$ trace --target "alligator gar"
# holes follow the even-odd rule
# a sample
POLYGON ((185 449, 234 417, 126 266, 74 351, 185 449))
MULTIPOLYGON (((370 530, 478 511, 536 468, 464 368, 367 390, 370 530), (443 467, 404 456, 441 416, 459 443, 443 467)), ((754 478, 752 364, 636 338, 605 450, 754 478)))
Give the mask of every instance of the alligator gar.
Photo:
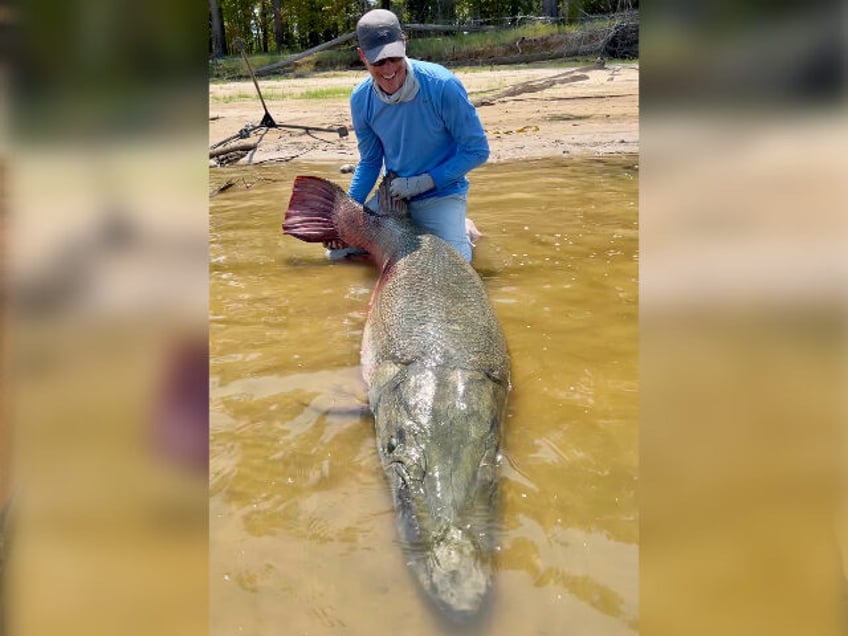
POLYGON ((338 186, 321 178, 298 176, 295 181, 282 232, 308 242, 340 241, 367 250, 380 270, 365 326, 361 351, 362 370, 374 419, 378 452, 394 501, 397 526, 410 568, 425 591, 448 617, 461 621, 476 615, 491 591, 498 494, 499 441, 509 387, 510 363, 505 339, 479 276, 454 248, 411 222, 403 202, 389 197, 386 179, 381 186, 379 213, 357 204, 338 186))

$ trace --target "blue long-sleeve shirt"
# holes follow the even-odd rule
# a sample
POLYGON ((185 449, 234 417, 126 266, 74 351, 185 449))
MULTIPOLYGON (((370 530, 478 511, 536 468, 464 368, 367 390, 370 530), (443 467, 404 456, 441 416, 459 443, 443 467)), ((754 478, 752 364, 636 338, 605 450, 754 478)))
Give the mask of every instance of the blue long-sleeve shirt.
POLYGON ((420 87, 417 95, 410 101, 391 104, 384 103, 373 91, 371 76, 354 87, 350 100, 353 126, 357 138, 360 157, 349 190, 350 197, 363 204, 381 175, 383 166, 403 177, 429 173, 435 184, 434 188, 413 198, 418 199, 468 192, 467 172, 487 161, 489 154, 489 144, 475 108, 470 102, 464 87, 455 75, 443 67, 432 63, 409 59, 420 87))

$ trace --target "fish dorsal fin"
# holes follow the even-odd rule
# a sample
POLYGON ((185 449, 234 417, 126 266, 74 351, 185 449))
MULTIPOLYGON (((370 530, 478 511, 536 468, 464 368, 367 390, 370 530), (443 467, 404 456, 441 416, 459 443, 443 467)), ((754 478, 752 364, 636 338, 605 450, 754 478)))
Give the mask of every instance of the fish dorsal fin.
POLYGON ((398 197, 393 197, 390 192, 389 187, 392 181, 397 175, 393 171, 389 171, 384 177, 377 191, 377 200, 379 207, 379 214, 382 216, 387 216, 399 218, 404 218, 408 217, 408 205, 407 201, 398 197))

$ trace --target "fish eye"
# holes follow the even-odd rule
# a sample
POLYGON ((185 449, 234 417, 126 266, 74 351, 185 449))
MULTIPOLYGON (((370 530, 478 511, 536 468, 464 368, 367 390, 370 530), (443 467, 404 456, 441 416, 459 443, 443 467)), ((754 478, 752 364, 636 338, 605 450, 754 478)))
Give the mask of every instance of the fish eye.
POLYGON ((397 439, 394 437, 390 437, 387 443, 386 448, 386 452, 390 454, 394 452, 398 445, 397 439))

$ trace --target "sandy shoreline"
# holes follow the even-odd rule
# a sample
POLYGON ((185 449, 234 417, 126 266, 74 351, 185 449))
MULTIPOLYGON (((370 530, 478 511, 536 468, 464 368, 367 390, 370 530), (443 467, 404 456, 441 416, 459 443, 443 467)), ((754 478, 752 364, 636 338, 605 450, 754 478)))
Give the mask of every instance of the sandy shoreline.
MULTIPOLYGON (((489 139, 492 162, 515 160, 590 155, 633 154, 639 152, 638 105, 639 64, 624 64, 579 71, 562 67, 550 68, 503 67, 482 70, 464 69, 455 71, 466 87, 472 100, 485 100, 478 110, 489 139), (543 89, 490 99, 532 79, 542 83, 543 89)), ((304 78, 259 80, 260 88, 270 113, 277 123, 328 128, 351 126, 347 97, 333 97, 333 93, 341 94, 365 77, 364 70, 318 74, 304 78), (304 96, 317 91, 330 96, 318 98, 304 96)), ((255 132, 249 140, 259 142, 256 149, 242 158, 240 164, 293 160, 355 163, 359 158, 352 130, 346 138, 331 132, 308 132, 297 129, 275 128, 255 132)), ((237 133, 246 125, 257 125, 264 113, 251 81, 210 84, 210 110, 209 133, 210 146, 237 133)))

